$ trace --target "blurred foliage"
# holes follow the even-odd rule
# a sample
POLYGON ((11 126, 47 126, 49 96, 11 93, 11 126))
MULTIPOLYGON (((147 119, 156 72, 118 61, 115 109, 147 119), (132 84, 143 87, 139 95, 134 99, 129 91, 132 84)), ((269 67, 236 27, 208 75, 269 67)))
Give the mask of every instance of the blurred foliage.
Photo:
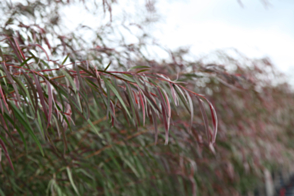
POLYGON ((148 34, 148 27, 158 20, 155 1, 146 1, 142 8, 134 5, 137 11, 120 17, 115 10, 122 7, 121 2, 107 0, 87 2, 70 0, 56 1, 51 0, 20 2, 0 1, 1 12, 0 29, 1 42, 0 91, 0 195, 197 195, 241 195, 257 187, 262 181, 265 169, 273 171, 290 166, 293 159, 293 121, 291 115, 294 111, 293 92, 281 74, 277 73, 269 59, 249 59, 236 52, 237 57, 233 58, 222 52, 216 52, 217 60, 201 59, 193 62, 185 60, 186 49, 169 51, 170 59, 161 61, 155 60, 148 53, 152 48, 152 38, 148 34), (64 9, 72 6, 83 8, 101 20, 100 25, 89 27, 82 24, 72 31, 66 28, 64 18, 64 9), (133 34, 134 26, 139 32, 133 35, 137 41, 133 43, 127 40, 125 30, 133 34), (137 14, 136 21, 131 17, 137 14))

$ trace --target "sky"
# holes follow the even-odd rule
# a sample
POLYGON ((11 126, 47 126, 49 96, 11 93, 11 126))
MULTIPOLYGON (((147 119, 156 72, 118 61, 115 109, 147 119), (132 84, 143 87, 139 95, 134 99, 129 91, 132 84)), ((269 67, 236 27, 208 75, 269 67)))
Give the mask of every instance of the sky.
POLYGON ((251 58, 256 58, 268 56, 276 66, 285 73, 294 73, 294 0, 269 0, 269 4, 265 5, 259 0, 242 0, 243 7, 235 0, 173 0, 159 1, 157 4, 157 9, 163 17, 160 27, 155 34, 160 43, 169 48, 176 48, 180 46, 190 46, 192 54, 200 56, 219 49, 235 48, 242 53, 251 58))
MULTIPOLYGON (((269 0, 267 5, 263 4, 263 0, 181 0, 157 0, 156 6, 157 11, 160 15, 160 21, 152 31, 154 36, 159 43, 167 48, 175 49, 182 46, 188 46, 193 56, 200 57, 207 55, 216 50, 224 50, 233 48, 250 58, 256 58, 269 57, 276 67, 281 71, 291 76, 291 83, 294 83, 294 0, 269 0)), ((68 24, 72 27, 77 26, 73 24, 83 24, 91 26, 94 24, 101 25, 101 22, 97 23, 97 18, 90 19, 86 12, 82 13, 79 7, 70 7, 64 11, 73 22, 68 24)), ((113 13, 118 13, 122 10, 120 6, 127 6, 123 9, 130 13, 135 11, 131 9, 143 7, 146 0, 132 1, 134 0, 119 0, 120 4, 117 8, 113 7, 113 13), (132 7, 131 3, 138 4, 132 7)), ((130 43, 138 41, 136 37, 129 36, 126 31, 125 38, 130 43)), ((165 53, 158 53, 161 57, 165 58, 169 55, 165 53)), ((120 17, 123 15, 117 14, 113 14, 120 17)), ((133 26, 133 30, 137 29, 133 26)))

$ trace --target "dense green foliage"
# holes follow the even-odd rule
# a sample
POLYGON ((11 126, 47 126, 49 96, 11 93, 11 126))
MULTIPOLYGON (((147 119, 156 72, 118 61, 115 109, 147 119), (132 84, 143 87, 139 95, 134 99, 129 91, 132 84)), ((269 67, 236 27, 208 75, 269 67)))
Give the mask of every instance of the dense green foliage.
MULTIPOLYGON (((122 29, 119 19, 112 15, 112 7, 120 6, 113 1, 104 0, 95 4, 93 15, 103 14, 110 18, 105 25, 101 24, 97 29, 84 26, 80 26, 72 32, 65 32, 62 19, 62 9, 75 4, 87 8, 88 4, 71 1, 45 1, 28 1, 24 4, 18 3, 1 2, 0 37, 1 73, 0 100, 0 195, 175 195, 240 195, 257 186, 262 181, 264 169, 275 170, 279 165, 288 166, 293 158, 293 121, 290 114, 294 112, 293 93, 288 85, 282 81, 283 77, 276 72, 268 59, 250 60, 241 56, 236 60, 219 52, 217 61, 206 64, 204 59, 194 62, 187 61, 184 57, 187 51, 182 49, 170 52, 170 60, 156 61, 147 55, 151 47, 149 37, 143 29, 157 18, 152 2, 147 1, 144 17, 138 19, 142 33, 138 35, 138 43, 129 44, 122 38, 113 42, 114 38, 122 29), (86 40, 80 35, 84 32, 91 32, 92 37, 86 40)), ((127 29, 134 24, 130 25, 122 27, 127 29)))

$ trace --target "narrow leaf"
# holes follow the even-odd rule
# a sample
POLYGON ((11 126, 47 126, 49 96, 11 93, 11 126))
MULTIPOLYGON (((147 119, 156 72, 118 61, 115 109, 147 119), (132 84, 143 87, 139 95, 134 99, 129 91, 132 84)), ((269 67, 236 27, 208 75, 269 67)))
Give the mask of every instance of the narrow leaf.
POLYGON ((8 152, 4 143, 0 137, 0 145, 3 150, 4 150, 5 156, 7 159, 11 168, 14 170, 13 164, 11 160, 8 152))
POLYGON ((187 97, 189 102, 190 108, 191 117, 190 121, 190 125, 189 132, 192 133, 192 129, 191 131, 193 122, 194 114, 194 110, 192 100, 190 96, 188 91, 185 91, 187 97))
POLYGON ((43 156, 44 156, 44 153, 41 145, 39 141, 32 130, 32 129, 28 123, 26 119, 20 111, 11 103, 9 103, 9 104, 13 110, 16 117, 28 132, 36 143, 40 150, 43 156))
POLYGON ((130 118, 131 120, 132 118, 122 98, 115 87, 106 79, 104 79, 105 84, 108 85, 113 92, 117 97, 125 110, 130 118))
POLYGON ((108 71, 107 70, 111 64, 112 63, 111 60, 104 70, 104 71, 108 71))
POLYGON ((205 127, 205 129, 208 141, 210 141, 210 134, 208 128, 209 130, 208 119, 206 113, 204 109, 204 107, 201 99, 197 96, 196 97, 197 99, 199 104, 203 119, 205 127))
POLYGON ((132 67, 128 70, 139 69, 150 69, 150 67, 148 66, 141 66, 140 65, 132 67))
POLYGON ((48 115, 47 130, 49 126, 51 121, 52 114, 52 110, 53 98, 52 99, 53 93, 51 87, 51 85, 49 81, 47 79, 46 82, 48 90, 48 103, 49 111, 48 115))
POLYGON ((73 188, 77 195, 80 195, 76 186, 73 180, 71 171, 69 167, 66 167, 67 173, 71 184, 73 188))
POLYGON ((43 90, 38 79, 37 78, 35 74, 33 74, 35 82, 39 96, 40 101, 42 106, 43 111, 46 117, 47 121, 49 121, 47 110, 44 97, 43 92, 43 90))

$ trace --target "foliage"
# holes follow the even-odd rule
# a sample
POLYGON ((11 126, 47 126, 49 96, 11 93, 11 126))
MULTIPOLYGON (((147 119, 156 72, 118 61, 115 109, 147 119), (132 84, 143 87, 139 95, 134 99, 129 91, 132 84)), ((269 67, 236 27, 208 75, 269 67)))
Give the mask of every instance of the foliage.
MULTIPOLYGON (((148 36, 143 28, 138 43, 130 44, 123 38, 113 43, 113 35, 122 30, 113 15, 112 8, 118 5, 113 1, 103 0, 94 8, 107 15, 114 22, 103 25, 96 29, 80 25, 74 32, 67 33, 61 16, 62 8, 80 2, 47 1, 29 1, 25 4, 1 2, 1 8, 4 16, 1 20, 1 55, 0 118, 1 122, 0 142, 2 155, 0 177, 0 193, 7 195, 62 195, 197 195, 237 195, 255 187, 262 177, 264 168, 272 169, 279 164, 288 165, 293 157, 291 141, 293 123, 290 115, 293 111, 293 94, 288 85, 280 82, 282 76, 277 75, 268 59, 250 60, 240 57, 237 61, 223 54, 218 55, 223 59, 213 64, 204 63, 205 59, 194 62, 185 61, 184 57, 186 50, 170 51, 171 60, 159 62, 151 59, 147 54, 150 47, 148 36), (94 35, 94 39, 85 40, 80 34, 85 28, 94 35), (228 65, 234 65, 235 69, 229 72, 224 68, 228 65)), ((151 1, 147 1, 145 18, 140 18, 138 28, 156 20, 155 11, 151 1)), ((86 9, 89 4, 83 3, 86 9)))

